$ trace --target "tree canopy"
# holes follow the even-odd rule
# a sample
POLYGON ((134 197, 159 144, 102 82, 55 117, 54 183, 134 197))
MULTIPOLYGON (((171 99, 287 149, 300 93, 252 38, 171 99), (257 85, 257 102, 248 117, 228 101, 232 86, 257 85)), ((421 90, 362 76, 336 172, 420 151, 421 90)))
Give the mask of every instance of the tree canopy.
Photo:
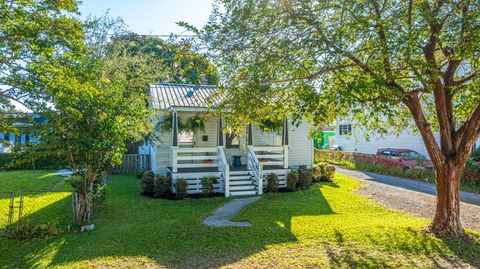
POLYGON ((72 57, 83 50, 84 35, 81 23, 75 19, 77 11, 77 0, 59 0, 55 1, 45 0, 31 0, 27 1, 11 0, 2 0, 0 6, 0 131, 12 131, 10 127, 11 123, 5 118, 3 113, 14 110, 12 101, 16 101, 30 109, 35 110, 46 105, 47 97, 37 84, 45 70, 53 69, 58 59, 72 57))
POLYGON ((437 209, 433 229, 436 233, 457 236, 463 233, 460 225, 458 191, 459 177, 480 129, 480 4, 475 1, 401 1, 389 0, 347 1, 241 0, 237 1, 219 0, 207 26, 198 31, 220 70, 225 91, 229 97, 223 108, 235 112, 225 114, 230 122, 243 125, 256 119, 289 115, 298 120, 305 117, 319 124, 329 124, 339 117, 352 117, 364 126, 382 133, 393 131, 397 132, 414 125, 422 136, 437 173, 437 209), (437 144, 434 131, 439 131, 441 139, 437 144))
POLYGON ((190 84, 201 84, 216 85, 219 80, 219 75, 217 69, 209 60, 193 51, 191 47, 188 43, 171 43, 154 36, 142 36, 135 34, 121 36, 116 38, 114 42, 124 42, 132 54, 147 54, 153 57, 156 69, 161 76, 159 76, 159 82, 190 84))

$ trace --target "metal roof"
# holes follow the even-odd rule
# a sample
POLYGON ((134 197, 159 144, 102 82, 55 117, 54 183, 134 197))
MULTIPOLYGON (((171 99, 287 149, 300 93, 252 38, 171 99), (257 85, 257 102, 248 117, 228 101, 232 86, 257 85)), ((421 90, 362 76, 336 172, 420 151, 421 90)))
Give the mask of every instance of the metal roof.
POLYGON ((208 108, 211 104, 216 104, 220 101, 214 99, 213 93, 217 90, 216 86, 206 85, 171 84, 154 84, 150 86, 150 94, 152 98, 152 103, 154 108, 159 109, 184 108, 208 108))

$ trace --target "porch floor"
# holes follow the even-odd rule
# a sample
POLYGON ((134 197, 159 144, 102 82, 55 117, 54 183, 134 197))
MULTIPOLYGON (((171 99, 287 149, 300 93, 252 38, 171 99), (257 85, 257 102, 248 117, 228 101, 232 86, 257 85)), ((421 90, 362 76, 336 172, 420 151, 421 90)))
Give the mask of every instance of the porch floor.
MULTIPOLYGON (((176 173, 202 173, 219 172, 217 167, 202 167, 198 168, 178 168, 176 173)), ((284 169, 283 166, 279 165, 265 165, 267 166, 263 166, 263 170, 275 170, 284 169)), ((230 166, 230 171, 244 171, 248 170, 246 165, 241 165, 243 166, 230 166)), ((172 167, 168 167, 169 170, 172 171, 172 167)))

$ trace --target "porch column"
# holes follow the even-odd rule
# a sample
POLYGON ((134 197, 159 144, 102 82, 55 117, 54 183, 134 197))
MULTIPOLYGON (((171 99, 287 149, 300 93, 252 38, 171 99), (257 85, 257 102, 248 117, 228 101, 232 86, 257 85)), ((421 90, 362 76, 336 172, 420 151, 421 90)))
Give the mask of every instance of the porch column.
POLYGON ((172 119, 172 141, 173 141, 172 145, 175 147, 179 146, 178 145, 178 125, 177 112, 173 112, 172 119))
POLYGON ((285 117, 283 122, 282 135, 282 141, 284 160, 284 168, 288 168, 289 165, 287 164, 289 163, 288 158, 288 148, 289 144, 288 129, 288 118, 285 117))
POLYGON ((174 172, 174 173, 178 171, 177 165, 178 165, 177 157, 178 139, 178 123, 177 112, 174 111, 172 115, 172 172, 174 172))
POLYGON ((223 125, 222 118, 220 117, 218 118, 217 133, 217 146, 224 146, 223 131, 223 125))
POLYGON ((247 125, 247 146, 253 146, 253 141, 252 128, 252 124, 248 124, 250 125, 247 125))

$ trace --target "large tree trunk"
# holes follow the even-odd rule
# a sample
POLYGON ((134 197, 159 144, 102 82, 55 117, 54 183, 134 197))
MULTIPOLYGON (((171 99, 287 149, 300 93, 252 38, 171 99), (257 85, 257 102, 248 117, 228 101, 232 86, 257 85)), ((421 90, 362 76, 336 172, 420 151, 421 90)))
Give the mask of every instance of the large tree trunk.
POLYGON ((460 166, 452 161, 447 161, 446 165, 436 165, 436 199, 437 199, 435 216, 430 230, 437 235, 443 237, 458 238, 464 235, 464 231, 461 225, 460 218, 460 204, 459 195, 460 179, 463 169, 463 165, 460 166))

